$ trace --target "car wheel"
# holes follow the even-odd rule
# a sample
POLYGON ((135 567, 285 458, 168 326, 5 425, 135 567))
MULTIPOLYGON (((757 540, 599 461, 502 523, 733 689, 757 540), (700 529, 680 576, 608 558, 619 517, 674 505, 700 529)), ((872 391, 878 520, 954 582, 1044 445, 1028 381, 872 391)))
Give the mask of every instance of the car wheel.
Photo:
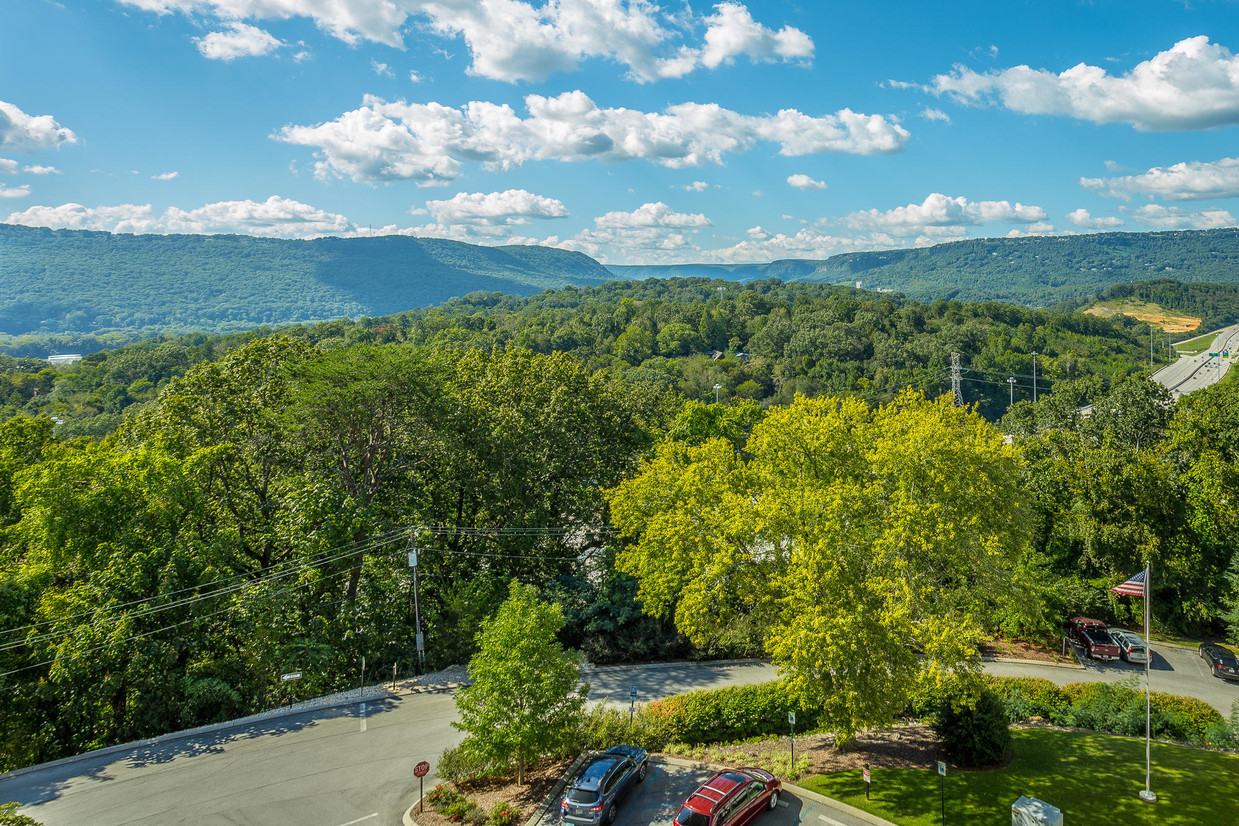
POLYGON ((608 807, 606 811, 604 821, 608 824, 612 824, 616 820, 617 814, 617 809, 616 805, 613 801, 608 807))
POLYGON ((779 797, 779 793, 776 791, 771 794, 768 806, 769 810, 774 810, 777 806, 779 797))
POLYGON ((639 781, 644 781, 647 775, 648 768, 648 764, 644 761, 640 766, 638 770, 637 775, 639 781))

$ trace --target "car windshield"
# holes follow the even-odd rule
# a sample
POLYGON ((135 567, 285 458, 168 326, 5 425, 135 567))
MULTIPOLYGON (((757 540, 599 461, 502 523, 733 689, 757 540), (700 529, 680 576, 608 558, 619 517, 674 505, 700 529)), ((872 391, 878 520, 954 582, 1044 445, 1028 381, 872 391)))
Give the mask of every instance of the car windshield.
POLYGON ((691 810, 687 808, 682 808, 674 820, 678 826, 709 826, 709 817, 700 813, 691 810))
POLYGON ((597 799, 597 791, 590 789, 571 788, 566 795, 569 802, 578 803, 594 803, 597 799))

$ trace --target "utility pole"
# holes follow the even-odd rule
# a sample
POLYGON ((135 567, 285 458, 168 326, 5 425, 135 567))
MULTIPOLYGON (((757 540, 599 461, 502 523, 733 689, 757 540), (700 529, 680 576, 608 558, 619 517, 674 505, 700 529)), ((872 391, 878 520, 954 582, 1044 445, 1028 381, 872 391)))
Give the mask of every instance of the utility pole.
POLYGON ((424 649, 424 637, 420 622, 420 615, 418 585, 418 554, 415 544, 415 530, 410 528, 410 539, 409 564, 412 569, 413 575, 414 604, 415 612, 415 641, 418 659, 418 674, 424 673, 425 658, 424 649))
POLYGON ((1150 333, 1150 366, 1154 366, 1154 327, 1151 323, 1149 327, 1150 333))
POLYGON ((1036 403, 1038 399, 1037 377, 1036 370, 1036 360, 1037 352, 1032 350, 1032 367, 1033 389, 1033 402, 1036 403))
POLYGON ((1010 377, 1006 380, 1009 385, 1010 395, 1010 405, 1014 405, 1014 388, 1016 383, 1016 379, 1014 377, 1010 377))
POLYGON ((959 353, 952 353, 951 375, 952 389, 952 393, 955 406, 963 406, 962 388, 961 385, 962 373, 959 353))

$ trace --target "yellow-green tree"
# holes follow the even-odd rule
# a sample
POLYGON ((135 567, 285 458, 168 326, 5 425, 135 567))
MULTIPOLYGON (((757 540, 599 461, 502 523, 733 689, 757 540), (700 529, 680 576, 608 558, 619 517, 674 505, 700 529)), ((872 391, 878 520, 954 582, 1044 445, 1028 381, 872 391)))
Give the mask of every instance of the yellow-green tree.
POLYGON ((974 413, 909 391, 877 410, 854 398, 800 398, 757 423, 743 453, 717 437, 696 446, 666 440, 638 475, 609 492, 613 523, 633 543, 619 555, 619 567, 639 579, 641 598, 651 613, 674 613, 678 628, 699 644, 741 636, 760 641, 802 701, 822 704, 827 722, 845 741, 862 729, 891 722, 918 691, 962 689, 975 680, 978 664, 976 645, 996 605, 1026 598, 1015 575, 1020 550, 1028 543, 1027 506, 1018 488, 1019 458, 1000 433, 974 413))

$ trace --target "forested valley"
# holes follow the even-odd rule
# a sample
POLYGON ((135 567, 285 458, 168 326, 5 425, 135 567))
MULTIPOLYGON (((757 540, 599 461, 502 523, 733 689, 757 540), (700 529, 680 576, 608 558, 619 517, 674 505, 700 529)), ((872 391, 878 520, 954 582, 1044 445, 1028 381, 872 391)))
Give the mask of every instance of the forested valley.
MULTIPOLYGON (((1146 378, 1148 328, 1130 320, 992 304, 916 301, 826 285, 675 279, 557 290, 524 299, 485 293, 400 315, 220 336, 167 337, 92 354, 78 364, 55 368, 35 359, 5 359, 0 453, 0 770, 267 709, 282 701, 467 660, 477 628, 517 579, 564 607, 563 641, 597 663, 766 653, 761 609, 717 634, 681 627, 685 612, 663 598, 647 614, 630 569, 615 561, 641 541, 612 527, 615 508, 633 525, 654 517, 627 498, 625 485, 647 466, 690 467, 690 457, 708 454, 742 479, 753 456, 777 463, 780 440, 795 443, 800 419, 780 413, 814 398, 824 414, 861 421, 877 467, 890 456, 915 463, 903 408, 933 421, 934 456, 946 464, 981 441, 1011 479, 999 501, 1021 515, 1004 554, 1015 560, 1022 598, 977 609, 988 633, 1043 636, 1077 613, 1129 621, 1131 608, 1105 591, 1153 560, 1156 626, 1188 632, 1239 635, 1239 561, 1233 551, 1239 484, 1239 386, 1228 381, 1174 403, 1146 378), (951 353, 962 355, 965 401, 974 408, 958 445, 940 435, 956 425, 932 400, 949 390, 951 353), (418 663, 409 552, 419 551, 419 604, 428 660, 418 663), (289 687, 278 676, 294 669, 305 676, 289 687), (1033 358, 1040 398, 1032 402, 1033 358)), ((728 501, 721 476, 686 480, 701 501, 728 501)))

